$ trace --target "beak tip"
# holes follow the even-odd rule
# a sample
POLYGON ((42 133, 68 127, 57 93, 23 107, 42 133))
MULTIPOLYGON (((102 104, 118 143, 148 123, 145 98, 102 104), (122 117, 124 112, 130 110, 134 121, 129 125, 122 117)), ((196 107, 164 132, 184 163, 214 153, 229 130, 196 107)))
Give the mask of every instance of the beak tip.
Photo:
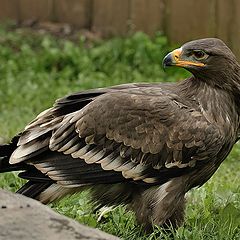
POLYGON ((170 53, 168 54, 164 57, 164 58, 162 62, 162 65, 163 69, 164 69, 169 66, 172 66, 173 64, 172 54, 170 53))
POLYGON ((162 68, 165 69, 166 67, 166 65, 164 61, 162 63, 162 68))

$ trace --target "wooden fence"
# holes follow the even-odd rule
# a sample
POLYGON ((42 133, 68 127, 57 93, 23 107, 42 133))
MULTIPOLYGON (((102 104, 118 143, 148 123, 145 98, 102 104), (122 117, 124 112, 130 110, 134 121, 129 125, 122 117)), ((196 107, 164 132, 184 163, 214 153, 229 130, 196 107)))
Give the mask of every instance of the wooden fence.
POLYGON ((193 39, 205 37, 218 37, 226 41, 237 55, 240 59, 240 0, 142 0, 0 0, 0 19, 3 20, 7 18, 19 20, 34 19, 45 21, 52 21, 69 23, 80 28, 84 28, 100 32, 103 36, 120 35, 126 35, 127 33, 140 30, 152 35, 157 31, 163 31, 172 42, 181 43, 193 39))

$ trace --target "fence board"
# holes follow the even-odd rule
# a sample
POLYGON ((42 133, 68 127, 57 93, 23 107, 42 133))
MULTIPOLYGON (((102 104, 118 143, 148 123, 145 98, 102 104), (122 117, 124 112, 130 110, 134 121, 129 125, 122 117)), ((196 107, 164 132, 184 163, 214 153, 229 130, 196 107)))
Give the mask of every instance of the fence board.
POLYGON ((40 0, 42 1, 36 0, 18 0, 20 20, 26 20, 30 19, 39 20, 51 20, 52 14, 52 12, 53 0, 40 0))
POLYGON ((231 35, 231 46, 234 53, 235 53, 239 60, 240 60, 240 50, 239 46, 240 38, 240 23, 239 19, 240 13, 240 2, 237 0, 233 0, 232 4, 233 4, 234 7, 232 13, 232 18, 230 23, 228 27, 231 28, 230 37, 231 35))
POLYGON ((89 28, 90 26, 91 18, 91 14, 92 0, 55 0, 54 3, 54 10, 55 20, 61 22, 65 22, 81 28, 89 28))
POLYGON ((0 0, 0 20, 4 20, 11 19, 18 20, 18 15, 19 17, 18 10, 18 5, 17 0, 11 0, 13 1, 7 0, 0 0))
POLYGON ((207 37, 211 37, 215 35, 215 29, 214 31, 215 25, 215 1, 211 0, 190 0, 192 1, 186 0, 167 0, 166 3, 166 20, 165 24, 166 33, 169 38, 172 42, 176 42, 181 43, 194 39, 207 37))
POLYGON ((240 0, 234 0, 229 1, 221 0, 180 0, 120 0, 24 0, 0 0, 0 20, 10 19, 19 20, 25 20, 30 19, 65 22, 76 26, 80 28, 85 28, 99 32, 106 37, 114 35, 125 35, 129 32, 141 30, 148 34, 153 35, 155 31, 162 30, 172 42, 181 44, 186 41, 199 38, 216 36, 224 40, 233 50, 240 60, 240 50, 239 46, 240 38, 240 0))
POLYGON ((221 0, 219 0, 215 3, 217 3, 216 8, 216 36, 220 38, 224 41, 228 42, 230 45, 231 39, 231 31, 232 31, 231 27, 233 19, 233 10, 234 6, 233 6, 231 1, 221 0))
POLYGON ((131 8, 130 6, 131 14, 130 12, 131 18, 132 30, 137 31, 141 30, 150 35, 154 35, 155 32, 163 29, 164 7, 164 1, 162 0, 131 0, 131 8))
POLYGON ((129 0, 94 0, 93 5, 93 15, 92 13, 93 19, 92 18, 93 23, 92 28, 95 31, 99 31, 103 36, 120 35, 124 35, 128 32, 129 28, 129 4, 130 4, 129 0))

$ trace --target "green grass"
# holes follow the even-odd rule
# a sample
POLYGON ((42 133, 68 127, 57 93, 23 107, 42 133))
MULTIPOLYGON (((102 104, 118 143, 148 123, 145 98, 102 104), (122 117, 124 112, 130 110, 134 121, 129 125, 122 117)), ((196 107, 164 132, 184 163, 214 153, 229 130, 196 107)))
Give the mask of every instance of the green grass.
MULTIPOLYGON (((165 73, 162 69, 161 64, 162 58, 170 50, 166 38, 158 34, 152 39, 141 33, 136 34, 125 39, 118 38, 92 43, 87 42, 83 37, 79 37, 79 42, 73 43, 65 40, 57 39, 47 35, 42 36, 29 32, 22 31, 8 32, 5 28, 0 28, 0 135, 0 141, 7 141, 15 134, 22 130, 26 124, 32 120, 39 112, 51 106, 55 99, 72 92, 90 88, 102 87, 129 82, 154 82, 179 80, 189 75, 182 70, 170 69, 165 73)), ((174 239, 192 239, 196 240, 211 239, 240 239, 240 147, 238 144, 210 181, 200 188, 192 191, 188 194, 188 202, 185 225, 173 234, 174 239)), ((153 234, 146 236, 136 224, 133 213, 125 211, 124 207, 118 207, 104 215, 99 223, 97 220, 100 212, 94 213, 88 201, 89 196, 87 192, 69 197, 51 205, 55 210, 81 222, 113 234, 125 239, 157 239, 162 229, 157 229, 153 234)), ((0 174, 0 187, 14 191, 24 182, 14 173, 0 174)), ((171 239, 168 234, 162 233, 162 239, 171 239)))

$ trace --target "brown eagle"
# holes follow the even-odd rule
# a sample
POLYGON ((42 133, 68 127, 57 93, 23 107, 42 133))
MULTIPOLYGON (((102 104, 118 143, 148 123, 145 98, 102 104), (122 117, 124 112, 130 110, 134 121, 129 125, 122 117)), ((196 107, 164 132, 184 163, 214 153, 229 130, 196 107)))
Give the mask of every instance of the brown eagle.
POLYGON ((229 153, 240 136, 240 67, 233 53, 221 40, 214 38, 209 38, 189 42, 170 53, 163 60, 163 66, 177 66, 185 68, 191 72, 193 76, 178 83, 138 84, 128 84, 79 92, 57 100, 53 107, 41 113, 18 135, 7 145, 0 146, 0 172, 15 171, 21 171, 19 176, 29 181, 17 192, 45 203, 49 203, 66 195, 87 189, 91 191, 93 201, 99 206, 125 204, 134 211, 138 222, 144 225, 147 230, 154 224, 162 226, 170 225, 177 227, 182 224, 184 218, 185 200, 185 194, 192 188, 204 184, 214 173, 229 153))

